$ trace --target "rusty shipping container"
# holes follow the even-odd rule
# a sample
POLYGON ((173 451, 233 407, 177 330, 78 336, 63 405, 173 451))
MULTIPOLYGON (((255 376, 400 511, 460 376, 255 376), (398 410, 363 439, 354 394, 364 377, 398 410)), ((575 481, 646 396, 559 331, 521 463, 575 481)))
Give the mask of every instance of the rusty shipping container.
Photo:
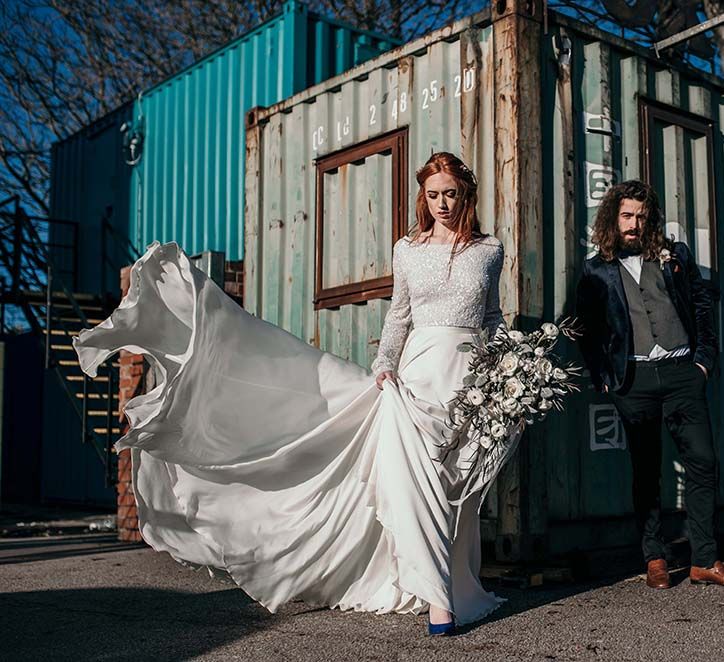
MULTIPOLYGON (((376 352, 392 286, 391 246, 412 222, 416 190, 415 172, 434 150, 457 152, 478 175, 480 224, 504 243, 506 256, 500 295, 508 324, 523 328, 570 314, 582 260, 591 252, 590 233, 597 206, 610 183, 625 178, 643 177, 658 186, 670 232, 689 243, 715 296, 717 322, 721 329, 721 286, 722 132, 724 105, 722 81, 683 65, 658 61, 640 47, 551 12, 544 16, 542 4, 509 0, 410 43, 268 108, 254 108, 247 116, 244 305, 251 312, 317 346, 368 367, 376 352)), ((626 441, 612 404, 588 388, 568 401, 568 411, 528 430, 519 455, 501 476, 484 512, 483 539, 499 559, 536 558, 635 542, 626 441)), ((668 443, 664 469, 666 524, 672 535, 682 529, 682 468, 668 443)), ((719 370, 709 386, 718 450, 724 445, 719 370)), ((576 348, 568 345, 565 358, 581 361, 576 348)))

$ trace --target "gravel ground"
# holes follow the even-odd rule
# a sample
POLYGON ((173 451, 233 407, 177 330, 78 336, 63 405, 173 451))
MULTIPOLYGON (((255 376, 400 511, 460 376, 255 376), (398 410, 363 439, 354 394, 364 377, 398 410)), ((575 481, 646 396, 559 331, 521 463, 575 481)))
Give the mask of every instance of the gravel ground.
POLYGON ((311 608, 300 602, 289 604, 273 615, 246 597, 243 591, 176 563, 168 556, 138 545, 117 543, 112 534, 0 539, 0 660, 154 660, 290 660, 362 661, 367 660, 482 660, 486 662, 554 660, 717 662, 724 660, 724 587, 690 586, 684 569, 674 574, 675 587, 669 591, 648 590, 641 575, 605 582, 541 587, 524 590, 488 583, 488 587, 509 600, 484 622, 471 626, 456 637, 431 639, 425 632, 426 618, 407 615, 379 616, 311 608))

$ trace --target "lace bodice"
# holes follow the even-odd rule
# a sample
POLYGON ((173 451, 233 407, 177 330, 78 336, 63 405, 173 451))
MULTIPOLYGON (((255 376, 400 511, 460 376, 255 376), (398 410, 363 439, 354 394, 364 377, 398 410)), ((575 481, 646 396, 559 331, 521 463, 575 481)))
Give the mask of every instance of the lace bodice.
POLYGON ((454 257, 448 279, 448 265, 452 248, 451 244, 412 243, 408 237, 400 238, 393 247, 393 269, 394 281, 391 305, 385 317, 377 356, 370 367, 375 375, 386 370, 396 370, 405 341, 412 326, 458 326, 487 328, 492 336, 501 324, 505 326, 499 303, 499 281, 504 255, 501 242, 492 236, 488 236, 471 245, 454 257))

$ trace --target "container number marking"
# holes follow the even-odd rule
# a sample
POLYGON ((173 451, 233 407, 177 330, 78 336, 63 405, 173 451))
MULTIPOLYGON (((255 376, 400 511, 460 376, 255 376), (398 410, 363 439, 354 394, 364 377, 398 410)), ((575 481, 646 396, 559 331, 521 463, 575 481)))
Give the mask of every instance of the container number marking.
POLYGON ((455 90, 454 97, 460 97, 463 92, 469 92, 473 90, 475 86, 475 68, 463 68, 463 75, 457 74, 454 79, 455 83, 455 90))
POLYGON ((313 131, 312 138, 312 146, 314 151, 318 150, 324 142, 324 126, 319 126, 313 131))
MULTIPOLYGON (((454 76, 454 97, 459 97, 463 94, 474 90, 476 85, 476 73, 474 68, 464 68, 461 73, 454 76)), ((440 100, 444 95, 444 87, 439 80, 433 79, 422 89, 421 100, 422 109, 429 109, 432 104, 440 100)), ((391 108, 391 117, 393 121, 397 122, 400 115, 405 113, 408 109, 408 92, 401 92, 398 97, 393 100, 391 108)), ((351 133, 351 119, 348 114, 343 121, 336 121, 336 141, 340 142, 351 133)), ((325 133, 325 127, 320 125, 312 133, 312 147, 314 151, 319 151, 326 142, 325 133)), ((370 104, 368 126, 374 126, 378 124, 378 104, 370 104)))
POLYGON ((394 99, 391 114, 393 119, 396 120, 398 119, 398 113, 405 113, 407 109, 407 93, 403 92, 400 94, 399 105, 398 105, 398 99, 394 99))
POLYGON ((426 109, 429 108, 430 104, 436 102, 439 97, 438 86, 437 88, 438 80, 432 80, 422 91, 422 109, 426 109))
POLYGON ((347 115, 343 124, 340 120, 337 123, 337 141, 340 142, 342 141, 343 137, 349 135, 351 128, 350 119, 347 115))

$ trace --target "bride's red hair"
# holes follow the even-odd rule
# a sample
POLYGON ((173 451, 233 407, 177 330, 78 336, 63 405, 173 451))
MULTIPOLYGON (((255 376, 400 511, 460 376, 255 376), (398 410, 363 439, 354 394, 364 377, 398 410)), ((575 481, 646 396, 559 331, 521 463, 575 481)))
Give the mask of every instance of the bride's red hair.
POLYGON ((416 178, 420 188, 417 193, 415 209, 416 223, 410 231, 410 238, 414 241, 426 242, 427 238, 419 239, 420 235, 433 227, 435 221, 429 210, 425 192, 425 181, 432 175, 443 172, 454 178, 458 185, 458 198, 452 212, 449 227, 457 233, 452 251, 455 255, 458 244, 462 242, 464 248, 470 242, 483 236, 481 231, 476 209, 477 201, 477 179, 471 170, 456 155, 446 152, 439 152, 431 155, 427 162, 416 173, 416 178))

